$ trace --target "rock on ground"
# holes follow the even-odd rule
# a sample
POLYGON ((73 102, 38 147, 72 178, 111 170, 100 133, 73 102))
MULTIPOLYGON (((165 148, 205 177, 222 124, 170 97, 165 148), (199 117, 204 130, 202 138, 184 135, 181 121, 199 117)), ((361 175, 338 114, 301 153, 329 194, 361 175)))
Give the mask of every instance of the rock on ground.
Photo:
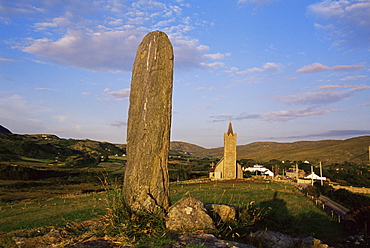
POLYGON ((270 231, 257 231, 257 232, 250 234, 249 237, 252 244, 258 247, 263 248, 268 248, 272 247, 277 248, 328 248, 329 246, 323 243, 319 240, 311 237, 299 238, 294 238, 290 236, 278 232, 270 231))
POLYGON ((166 222, 166 226, 170 231, 181 232, 188 232, 192 233, 197 232, 205 232, 216 229, 214 224, 212 218, 208 215, 203 203, 199 200, 195 198, 191 197, 184 197, 177 202, 172 206, 170 208, 168 212, 166 222))
POLYGON ((229 221, 236 220, 237 216, 237 211, 235 207, 235 206, 223 204, 204 204, 205 207, 209 213, 214 219, 214 220, 218 222, 218 221, 225 222, 229 221))

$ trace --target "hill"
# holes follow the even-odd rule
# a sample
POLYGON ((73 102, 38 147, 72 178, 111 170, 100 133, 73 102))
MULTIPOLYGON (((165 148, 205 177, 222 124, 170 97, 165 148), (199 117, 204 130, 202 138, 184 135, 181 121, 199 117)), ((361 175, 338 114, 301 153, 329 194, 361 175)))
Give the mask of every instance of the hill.
MULTIPOLYGON (((237 146, 237 155, 238 159, 252 159, 256 161, 265 162, 274 159, 280 160, 301 161, 307 160, 315 162, 336 163, 352 162, 357 163, 368 163, 369 161, 368 151, 370 144, 370 136, 361 136, 344 140, 332 140, 310 141, 301 141, 289 143, 267 142, 254 142, 249 144, 237 146)), ((182 151, 182 154, 192 157, 196 157, 221 158, 223 155, 223 147, 207 149, 199 146, 183 142, 171 142, 171 150, 176 151, 182 151)))
POLYGON ((125 153, 125 149, 107 142, 101 142, 89 140, 62 139, 54 135, 39 134, 31 135, 7 134, 0 134, 0 161, 16 160, 22 157, 53 160, 58 161, 66 161, 76 165, 86 163, 91 163, 95 161, 100 161, 101 157, 105 157, 118 154, 120 156, 125 153))
MULTIPOLYGON (((249 144, 237 146, 237 153, 238 159, 252 159, 259 162, 266 162, 275 159, 283 161, 302 161, 307 160, 311 162, 323 162, 327 164, 350 162, 361 164, 367 164, 369 161, 368 151, 370 144, 370 136, 362 136, 344 140, 299 141, 290 143, 268 142, 254 142, 249 144)), ((103 142, 88 140, 62 139, 54 135, 36 134, 38 135, 0 134, 0 159, 6 155, 17 156, 23 156, 33 158, 53 159, 58 156, 61 159, 66 159, 71 156, 76 158, 81 157, 95 157, 115 155, 116 154, 121 155, 125 153, 126 147, 125 143, 120 145, 103 142)), ((178 141, 172 141, 170 148, 170 155, 188 158, 197 158, 220 159, 223 155, 223 147, 207 149, 197 145, 178 141)))
POLYGON ((12 132, 6 128, 1 125, 0 126, 0 134, 11 134, 12 132))

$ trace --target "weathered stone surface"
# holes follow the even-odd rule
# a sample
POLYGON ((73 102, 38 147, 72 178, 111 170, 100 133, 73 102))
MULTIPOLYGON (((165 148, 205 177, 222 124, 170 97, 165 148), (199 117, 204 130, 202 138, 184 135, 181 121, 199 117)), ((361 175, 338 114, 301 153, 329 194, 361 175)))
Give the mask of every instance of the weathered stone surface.
POLYGON ((230 247, 235 248, 255 248, 255 246, 240 243, 232 241, 217 239, 214 235, 210 234, 200 234, 196 235, 182 235, 175 237, 175 240, 186 245, 172 246, 173 247, 187 247, 191 245, 203 245, 203 247, 212 248, 226 248, 230 247))
POLYGON ((268 248, 272 247, 277 248, 326 248, 330 247, 326 244, 324 244, 319 240, 311 237, 299 238, 294 238, 290 236, 278 232, 270 231, 258 231, 249 235, 252 244, 258 247, 264 248, 268 248))
POLYGON ((211 217, 213 217, 215 221, 220 221, 225 222, 229 221, 236 220, 237 216, 237 211, 235 207, 235 206, 223 204, 204 204, 205 207, 209 213, 211 217))
POLYGON ((166 34, 159 31, 155 31, 146 35, 138 48, 133 68, 130 95, 130 102, 128 118, 127 139, 127 161, 124 182, 124 196, 127 203, 132 209, 141 211, 154 212, 162 211, 168 209, 169 205, 169 187, 168 170, 167 166, 170 140, 170 128, 171 122, 172 100, 173 62, 173 48, 166 34))
POLYGON ((166 226, 170 231, 183 232, 193 232, 200 233, 215 229, 212 218, 208 215, 205 208, 203 203, 197 199, 192 197, 184 197, 174 204, 169 210, 167 216, 166 222, 166 226))

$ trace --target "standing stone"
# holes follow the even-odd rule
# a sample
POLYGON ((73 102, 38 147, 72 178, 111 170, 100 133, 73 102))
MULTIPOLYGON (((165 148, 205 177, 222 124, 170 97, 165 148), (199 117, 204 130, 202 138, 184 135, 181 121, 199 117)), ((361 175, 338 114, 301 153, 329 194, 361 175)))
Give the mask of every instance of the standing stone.
POLYGON ((138 48, 133 68, 130 95, 130 103, 128 117, 127 140, 127 160, 124 181, 124 195, 126 203, 135 211, 158 212, 162 212, 169 208, 169 194, 168 159, 170 140, 170 134, 172 103, 173 61, 173 48, 166 34, 159 31, 149 33, 145 36, 138 48))

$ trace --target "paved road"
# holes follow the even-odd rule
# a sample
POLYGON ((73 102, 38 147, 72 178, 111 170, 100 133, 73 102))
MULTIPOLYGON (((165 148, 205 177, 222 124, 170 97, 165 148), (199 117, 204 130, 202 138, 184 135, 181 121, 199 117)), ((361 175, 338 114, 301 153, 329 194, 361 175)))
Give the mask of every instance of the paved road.
POLYGON ((337 212, 341 217, 346 218, 346 216, 349 211, 350 210, 337 203, 326 197, 321 195, 319 198, 321 200, 329 207, 333 210, 337 212))

